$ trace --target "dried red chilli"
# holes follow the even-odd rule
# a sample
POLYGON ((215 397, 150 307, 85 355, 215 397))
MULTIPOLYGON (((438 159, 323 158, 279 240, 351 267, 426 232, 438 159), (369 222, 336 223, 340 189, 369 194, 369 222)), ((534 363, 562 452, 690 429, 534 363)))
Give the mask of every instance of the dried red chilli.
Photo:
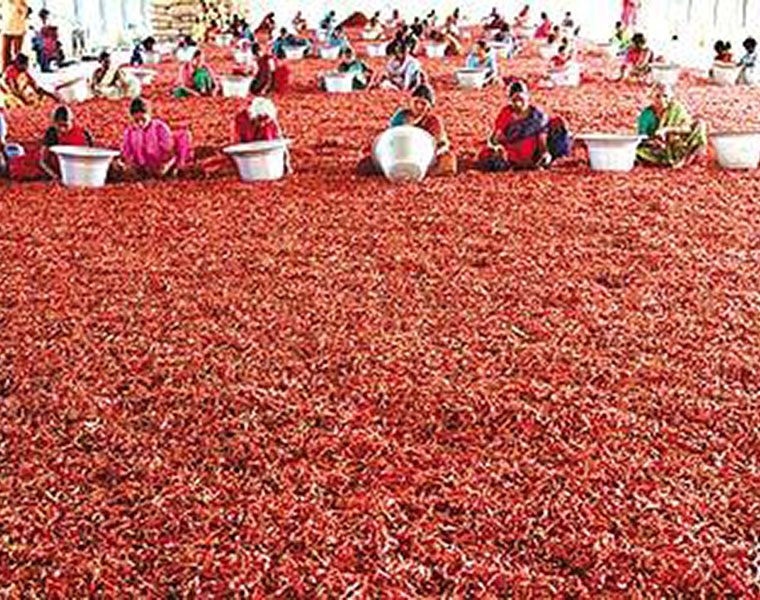
MULTIPOLYGON (((724 174, 705 163, 672 174, 638 169, 626 176, 591 176, 580 153, 550 172, 493 175, 466 172, 456 178, 400 187, 351 175, 354 163, 401 98, 389 93, 330 98, 307 91, 323 62, 307 61, 296 66, 295 94, 277 99, 285 132, 292 138, 295 175, 279 183, 245 187, 229 173, 207 180, 117 185, 89 194, 33 183, 4 189, 0 225, 0 349, 0 591, 52 597, 118 596, 124 588, 139 596, 372 596, 400 598, 497 594, 560 596, 728 594, 758 596, 757 347, 757 188, 754 174, 724 174)), ((584 88, 536 93, 536 101, 569 119, 573 130, 630 128, 646 94, 642 88, 602 84, 600 63, 593 62, 584 88)), ((426 62, 438 90, 438 106, 460 155, 471 157, 502 102, 502 90, 462 93, 451 84, 452 62, 426 62)), ((156 113, 179 127, 188 123, 199 146, 222 146, 236 100, 177 101, 167 96, 176 66, 167 64, 149 95, 156 113)), ((746 127, 748 90, 732 89, 732 98, 686 74, 683 97, 717 128, 746 127)), ((77 118, 105 144, 117 146, 126 121, 125 104, 95 101, 76 107, 77 118)), ((12 138, 36 139, 49 108, 10 113, 12 138)), ((508 65, 534 83, 540 62, 527 58, 508 65)))

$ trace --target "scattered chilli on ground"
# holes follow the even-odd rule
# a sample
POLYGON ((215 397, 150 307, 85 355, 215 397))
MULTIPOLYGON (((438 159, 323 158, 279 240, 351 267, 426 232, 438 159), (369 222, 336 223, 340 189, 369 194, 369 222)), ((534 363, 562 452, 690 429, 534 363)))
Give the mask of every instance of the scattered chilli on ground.
MULTIPOLYGON (((548 172, 487 175, 474 172, 402 187, 353 175, 353 166, 402 97, 391 93, 328 97, 310 90, 323 61, 297 62, 293 94, 278 99, 284 129, 293 140, 294 175, 277 183, 244 186, 232 175, 202 180, 116 185, 91 193, 43 183, 11 184, 0 199, 0 595, 57 598, 108 597, 458 597, 757 597, 760 593, 760 410, 760 180, 757 173, 722 173, 709 162, 678 172, 638 169, 626 176, 589 173, 581 154, 548 172)), ((598 65, 581 89, 536 92, 536 102, 567 118, 574 130, 629 131, 647 92, 639 86, 605 84, 598 65)), ((452 85, 454 62, 427 63, 438 88, 438 105, 461 156, 472 156, 499 109, 504 90, 461 92, 452 85)), ((237 100, 170 100, 174 66, 166 66, 150 96, 156 113, 176 124, 189 123, 197 145, 225 145, 237 100)), ((689 75, 680 94, 717 129, 758 127, 750 90, 714 88, 689 75)), ((76 107, 77 116, 105 145, 119 145, 127 104, 95 101, 76 107)), ((48 108, 11 113, 11 140, 39 139, 48 108)), ((539 61, 525 58, 505 65, 516 75, 538 72, 539 61)), ((214 65, 229 69, 231 61, 216 55, 214 65)))

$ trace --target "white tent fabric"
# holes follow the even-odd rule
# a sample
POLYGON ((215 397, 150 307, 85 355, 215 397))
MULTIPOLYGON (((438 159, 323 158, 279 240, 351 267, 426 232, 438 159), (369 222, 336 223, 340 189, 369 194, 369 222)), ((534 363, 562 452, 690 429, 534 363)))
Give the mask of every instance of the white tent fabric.
MULTIPOLYGON (((279 23, 288 26, 296 10, 301 10, 312 24, 328 10, 335 9, 340 19, 358 9, 367 14, 379 9, 385 17, 396 6, 406 18, 422 14, 434 8, 439 15, 449 14, 457 5, 472 22, 484 17, 495 4, 503 14, 513 15, 528 1, 536 17, 541 10, 548 10, 552 18, 559 19, 567 9, 571 11, 586 37, 599 40, 607 37, 620 13, 621 0, 556 0, 537 2, 529 0, 471 0, 465 3, 458 0, 421 0, 403 3, 386 0, 314 0, 307 2, 272 0, 235 0, 252 22, 258 22, 266 12, 274 12, 279 23)), ((678 35, 682 42, 707 54, 715 39, 729 39, 737 50, 745 36, 754 32, 760 33, 760 0, 643 0, 640 27, 656 45, 661 47, 674 35, 678 35)), ((150 0, 33 0, 29 3, 36 12, 44 6, 52 12, 54 22, 60 26, 65 41, 72 29, 78 26, 86 31, 91 46, 112 45, 129 41, 150 31, 150 0)))

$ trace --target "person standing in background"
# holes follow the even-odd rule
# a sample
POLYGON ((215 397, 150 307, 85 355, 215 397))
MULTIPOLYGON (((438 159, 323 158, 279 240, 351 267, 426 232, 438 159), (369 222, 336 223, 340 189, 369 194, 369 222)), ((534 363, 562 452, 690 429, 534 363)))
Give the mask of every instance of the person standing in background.
POLYGON ((27 27, 27 20, 29 12, 29 8, 26 0, 0 0, 2 4, 2 65, 3 71, 12 63, 16 55, 20 53, 22 48, 24 37, 27 27))
POLYGON ((623 0, 623 6, 621 18, 622 23, 626 28, 631 29, 637 25, 639 9, 641 8, 641 0, 623 0))

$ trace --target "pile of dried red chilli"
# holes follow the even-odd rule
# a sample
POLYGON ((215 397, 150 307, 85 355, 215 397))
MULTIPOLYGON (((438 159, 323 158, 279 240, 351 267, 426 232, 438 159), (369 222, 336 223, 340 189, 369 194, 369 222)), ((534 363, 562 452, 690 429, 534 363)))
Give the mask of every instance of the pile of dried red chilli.
MULTIPOLYGON (((244 186, 231 175, 203 180, 113 185, 88 194, 45 183, 11 184, 0 195, 0 597, 324 598, 701 597, 751 598, 760 596, 760 218, 758 173, 722 173, 709 161, 680 172, 638 169, 628 176, 591 174, 582 152, 547 172, 463 175, 402 186, 353 176, 353 166, 401 98, 387 91, 347 97, 317 94, 314 79, 325 62, 309 61, 297 65, 294 91, 277 100, 285 132, 293 139, 294 174, 278 183, 244 186)), ((574 130, 630 130, 647 90, 605 83, 593 69, 582 88, 536 93, 536 102, 567 119, 574 130)), ((453 63, 429 64, 439 91, 439 106, 461 156, 474 153, 501 105, 503 90, 460 92, 452 84, 453 63)), ((157 116, 190 124, 197 144, 224 145, 236 101, 169 99, 174 66, 168 65, 151 95, 157 116)), ((689 75, 679 92, 693 111, 719 128, 751 128, 751 91, 711 87, 689 75)), ((97 101, 76 107, 77 117, 105 144, 117 145, 126 119, 126 104, 97 101)), ((29 112, 11 120, 11 139, 39 138, 46 111, 29 112)), ((507 65, 518 75, 537 71, 537 61, 523 59, 507 65)))

